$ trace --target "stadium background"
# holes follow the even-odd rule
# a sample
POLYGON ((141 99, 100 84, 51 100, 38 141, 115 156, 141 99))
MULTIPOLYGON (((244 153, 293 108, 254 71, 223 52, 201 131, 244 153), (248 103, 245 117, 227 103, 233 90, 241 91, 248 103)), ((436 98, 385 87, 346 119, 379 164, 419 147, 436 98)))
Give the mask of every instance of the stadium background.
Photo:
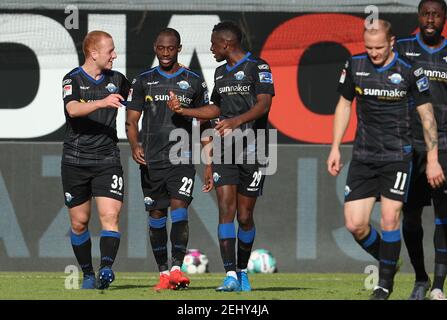
MULTIPOLYGON (((391 20, 398 36, 408 35, 416 30, 416 1, 330 1, 245 1, 241 0, 211 1, 186 0, 180 1, 96 1, 92 4, 71 2, 79 8, 79 28, 66 30, 64 23, 70 13, 63 12, 67 5, 52 1, 3 1, 0 6, 0 271, 63 271, 66 265, 75 263, 68 236, 69 222, 63 200, 60 179, 60 159, 64 120, 61 95, 61 79, 65 73, 82 63, 81 41, 88 30, 103 29, 114 36, 118 57, 114 67, 131 78, 155 63, 151 45, 157 30, 169 26, 178 29, 182 36, 183 48, 179 61, 202 73, 211 89, 216 64, 209 51, 211 29, 218 21, 229 19, 239 22, 247 35, 245 47, 268 61, 272 66, 276 92, 270 116, 270 125, 278 130, 278 172, 267 179, 263 197, 258 202, 256 212, 257 237, 254 247, 269 249, 277 259, 279 272, 361 272, 373 261, 361 251, 343 227, 342 201, 346 170, 336 179, 327 174, 325 163, 331 137, 333 113, 337 99, 336 90, 340 69, 348 55, 362 51, 362 33, 365 5, 376 4, 379 8, 381 17, 391 20)), ((138 168, 131 158, 124 131, 124 110, 120 110, 118 121, 121 151, 127 186, 126 202, 121 217, 122 240, 115 268, 121 271, 157 271, 147 238, 146 219, 139 183, 138 168)), ((200 193, 201 169, 196 180, 195 197, 190 212, 190 248, 200 248, 209 258, 211 272, 223 272, 217 241, 217 208, 214 194, 208 195, 200 193)), ((432 238, 433 230, 433 216, 431 208, 424 216, 426 260, 430 271, 433 258, 432 238)), ((93 236, 101 230, 94 214, 90 229, 93 236)), ((344 142, 349 143, 353 137, 355 125, 353 120, 344 142)), ((349 144, 342 149, 345 161, 349 161, 351 149, 349 144)), ((94 256, 99 257, 98 238, 93 237, 94 256)), ((404 270, 410 271, 408 258, 403 248, 404 270)), ((379 215, 376 207, 373 219, 378 224, 379 215)))

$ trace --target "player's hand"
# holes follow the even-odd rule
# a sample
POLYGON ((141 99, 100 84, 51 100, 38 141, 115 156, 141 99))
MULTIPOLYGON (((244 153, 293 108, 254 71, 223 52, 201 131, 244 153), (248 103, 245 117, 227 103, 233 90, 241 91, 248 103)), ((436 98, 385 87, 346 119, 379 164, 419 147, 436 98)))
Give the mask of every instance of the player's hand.
POLYGON ((204 183, 205 183, 202 187, 202 192, 206 192, 205 193, 209 192, 213 189, 214 185, 213 174, 211 165, 207 165, 205 166, 204 179, 204 183))
POLYGON ((102 109, 103 108, 107 108, 110 107, 114 108, 118 108, 122 107, 121 101, 122 101, 126 100, 119 94, 111 94, 105 98, 101 100, 100 100, 102 109))
POLYGON ((168 107, 174 112, 182 115, 183 109, 179 100, 175 94, 171 91, 169 91, 169 94, 170 98, 167 103, 168 107))
POLYGON ((215 130, 219 133, 220 136, 225 136, 229 134, 235 129, 239 127, 241 125, 237 119, 238 118, 230 118, 228 119, 220 120, 216 122, 215 130))
POLYGON ((438 188, 442 186, 444 184, 445 178, 442 167, 441 166, 438 161, 433 161, 431 162, 427 162, 426 173, 428 182, 431 186, 433 188, 438 188))
POLYGON ((329 173, 333 176, 337 176, 340 172, 343 165, 341 162, 341 157, 340 152, 338 148, 332 148, 327 161, 327 168, 329 173))
POLYGON ((138 146, 132 147, 132 156, 134 160, 135 161, 139 164, 146 165, 146 162, 144 158, 144 150, 142 146, 140 145, 136 145, 138 146))

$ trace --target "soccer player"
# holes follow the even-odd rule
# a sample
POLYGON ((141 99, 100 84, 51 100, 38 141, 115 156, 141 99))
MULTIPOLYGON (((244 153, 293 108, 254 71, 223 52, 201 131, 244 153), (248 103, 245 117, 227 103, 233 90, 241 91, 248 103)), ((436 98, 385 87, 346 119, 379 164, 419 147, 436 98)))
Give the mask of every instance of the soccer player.
POLYGON ((71 241, 75 256, 83 272, 83 289, 106 289, 115 278, 112 268, 120 242, 119 221, 119 214, 122 206, 124 189, 123 172, 120 161, 120 152, 117 145, 116 118, 118 110, 127 96, 130 84, 124 75, 112 69, 113 62, 117 57, 112 37, 108 33, 101 31, 92 31, 87 34, 83 42, 85 61, 83 65, 72 70, 63 78, 63 96, 66 121, 66 131, 64 140, 61 170, 65 204, 68 208, 71 222, 71 241), (90 234, 88 228, 91 212, 92 197, 94 196, 102 228, 100 235, 100 246, 101 258, 100 267, 96 281, 92 263, 90 234))
MULTIPOLYGON (((413 173, 411 178, 408 201, 403 208, 403 235, 416 276, 414 287, 409 300, 423 300, 430 289, 431 282, 425 269, 423 245, 423 232, 421 217, 424 206, 430 206, 433 197, 435 216, 435 231, 434 235, 435 257, 434 279, 430 294, 430 299, 439 300, 446 300, 443 289, 447 271, 447 205, 446 184, 432 191, 425 174, 425 169, 427 157, 420 117, 415 113, 413 117, 413 124, 412 128, 414 149, 413 158, 413 173)), ((446 2, 442 0, 423 0, 419 3, 418 12, 418 20, 420 32, 414 36, 397 41, 396 49, 400 55, 404 56, 409 60, 422 66, 430 84, 430 92, 438 129, 439 151, 439 161, 446 175, 447 167, 447 75, 447 67, 446 63, 447 51, 447 42, 441 34, 444 28, 446 15, 446 2)))
POLYGON ((327 162, 329 173, 334 176, 338 175, 342 167, 339 147, 349 122, 352 102, 356 97, 358 125, 353 148, 353 154, 345 188, 345 202, 344 207, 345 225, 363 249, 379 261, 379 281, 370 298, 374 300, 386 300, 392 292, 395 272, 401 246, 400 225, 400 212, 406 197, 411 166, 412 147, 411 142, 409 96, 413 95, 415 105, 422 120, 425 141, 427 148, 427 179, 432 186, 440 186, 445 179, 438 161, 437 134, 436 125, 430 100, 428 80, 419 66, 412 66, 392 50, 395 41, 389 21, 378 20, 376 28, 364 29, 364 41, 367 54, 356 55, 348 59, 342 73, 338 90, 341 95, 335 111, 333 144, 327 162), (381 202, 381 221, 382 237, 370 224, 370 217, 374 204, 379 198, 381 202))
MULTIPOLYGON (((168 105, 172 110, 182 115, 208 119, 220 118, 214 129, 222 136, 227 135, 233 130, 239 128, 245 133, 251 130, 266 130, 268 115, 274 93, 274 89, 271 71, 269 65, 264 61, 243 50, 241 46, 242 33, 239 27, 232 22, 224 21, 214 26, 211 39, 211 50, 217 62, 226 61, 226 63, 217 68, 215 72, 215 84, 211 99, 214 104, 209 105, 196 109, 183 108, 177 98, 172 94, 168 105)), ((257 197, 261 195, 265 176, 261 167, 262 163, 249 164, 247 160, 250 152, 255 152, 259 145, 254 143, 245 145, 242 154, 234 154, 232 163, 217 163, 215 154, 213 158, 212 168, 214 181, 206 181, 205 187, 215 186, 219 209, 219 217, 218 234, 221 254, 226 274, 222 286, 218 287, 216 291, 250 291, 251 287, 247 274, 247 266, 255 237, 255 226, 253 218, 254 209, 257 197), (239 225, 237 236, 237 265, 235 252, 236 240, 236 234, 234 222, 236 214, 239 225), (244 161, 235 161, 236 157, 244 161)), ((223 150, 220 160, 225 160, 225 153, 229 150, 223 150)), ((213 145, 215 151, 217 143, 213 145)))
POLYGON ((129 142, 131 146, 133 159, 140 165, 141 175, 141 181, 146 209, 149 213, 149 233, 152 249, 160 274, 159 283, 153 288, 156 290, 188 288, 190 281, 182 272, 181 268, 187 247, 189 233, 188 220, 188 207, 192 200, 194 180, 196 172, 191 160, 191 149, 192 145, 191 134, 195 120, 177 115, 166 107, 166 103, 169 99, 169 91, 173 91, 179 98, 185 108, 196 108, 208 103, 208 96, 206 84, 202 77, 178 63, 178 55, 182 48, 180 35, 175 29, 167 28, 160 31, 157 36, 153 48, 158 60, 159 65, 142 73, 134 80, 128 99, 126 129, 129 142), (181 153, 182 163, 175 163, 172 158, 171 150, 179 142, 170 140, 170 134, 175 130, 183 130, 188 134, 189 138, 185 140, 190 145, 184 147, 181 153), (172 266, 169 271, 168 261, 166 220, 169 206, 171 210, 171 227, 170 238, 172 249, 172 266), (143 113, 142 146, 138 140, 138 121, 143 113))

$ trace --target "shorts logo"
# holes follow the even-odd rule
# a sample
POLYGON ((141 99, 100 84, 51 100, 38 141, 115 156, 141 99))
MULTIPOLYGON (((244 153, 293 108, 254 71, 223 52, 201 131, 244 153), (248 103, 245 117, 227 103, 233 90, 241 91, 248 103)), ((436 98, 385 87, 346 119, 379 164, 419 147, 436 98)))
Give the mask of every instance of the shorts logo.
POLYGON ((403 79, 401 75, 397 73, 395 73, 388 77, 388 78, 393 84, 397 84, 401 83, 403 79))
POLYGON ((214 182, 216 182, 222 177, 216 172, 213 173, 213 178, 214 182))
POLYGON ((63 86, 71 83, 72 81, 72 79, 67 79, 65 80, 64 80, 62 84, 63 86))
POLYGON ((152 206, 155 202, 152 198, 148 197, 145 197, 144 200, 145 205, 150 206, 152 206))
POLYGON ((65 198, 67 203, 71 202, 74 197, 69 193, 67 191, 65 194, 65 198))
POLYGON ((344 191, 344 196, 347 197, 352 191, 348 185, 346 185, 344 191))
POLYGON ((181 89, 186 90, 191 87, 189 83, 186 81, 183 80, 177 83, 181 89))
POLYGON ((111 93, 113 93, 117 92, 117 87, 112 83, 108 83, 106 87, 105 88, 111 93))
POLYGON ((245 73, 242 71, 240 71, 234 74, 234 75, 237 80, 243 80, 245 77, 245 73))
POLYGON ((259 78, 261 83, 268 83, 273 84, 273 80, 272 75, 270 72, 260 72, 259 74, 259 78))

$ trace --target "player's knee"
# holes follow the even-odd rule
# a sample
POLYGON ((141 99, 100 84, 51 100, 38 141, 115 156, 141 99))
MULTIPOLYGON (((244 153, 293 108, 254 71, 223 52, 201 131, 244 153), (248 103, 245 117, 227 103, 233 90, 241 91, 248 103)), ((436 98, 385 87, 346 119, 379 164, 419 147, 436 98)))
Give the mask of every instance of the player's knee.
POLYGON ((159 219, 167 216, 167 210, 165 209, 163 210, 152 210, 149 212, 149 216, 154 219, 159 219))
POLYGON ((106 212, 101 215, 101 221, 102 227, 105 231, 106 230, 116 231, 118 227, 119 221, 119 212, 109 211, 111 212, 106 212))
POLYGON ((361 224, 350 221, 346 221, 345 224, 346 229, 357 239, 362 239, 368 234, 369 230, 369 226, 366 222, 366 224, 361 224))
POLYGON ((400 220, 398 215, 383 215, 381 219, 381 226, 382 230, 389 231, 399 229, 400 225, 400 220))
POLYGON ((73 233, 77 234, 81 234, 85 232, 87 229, 87 223, 77 222, 72 222, 71 228, 72 228, 73 233))
POLYGON ((253 216, 251 215, 243 215, 239 214, 237 218, 237 220, 239 224, 242 228, 242 229, 246 230, 247 229, 251 229, 250 227, 254 225, 253 220, 253 216))

